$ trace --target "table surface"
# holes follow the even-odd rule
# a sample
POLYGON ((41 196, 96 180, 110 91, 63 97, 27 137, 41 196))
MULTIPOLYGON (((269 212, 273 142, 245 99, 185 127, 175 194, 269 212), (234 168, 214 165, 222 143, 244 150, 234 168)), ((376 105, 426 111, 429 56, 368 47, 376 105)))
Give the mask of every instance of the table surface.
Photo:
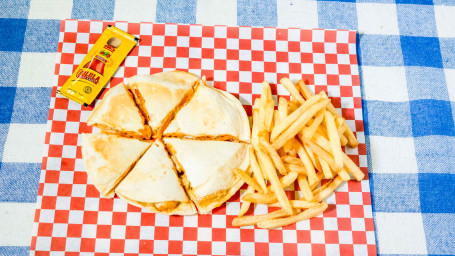
POLYGON ((455 254, 455 130, 455 28, 455 1, 372 0, 352 1, 246 1, 206 0, 190 1, 142 0, 138 1, 116 0, 105 1, 59 0, 2 0, 0 4, 0 75, 1 81, 0 94, 4 101, 0 106, 0 227, 0 255, 17 255, 28 254, 38 186, 51 90, 61 20, 66 18, 81 19, 147 21, 166 23, 213 24, 284 27, 349 29, 358 31, 358 52, 370 180, 378 255, 394 254, 439 255, 455 254))

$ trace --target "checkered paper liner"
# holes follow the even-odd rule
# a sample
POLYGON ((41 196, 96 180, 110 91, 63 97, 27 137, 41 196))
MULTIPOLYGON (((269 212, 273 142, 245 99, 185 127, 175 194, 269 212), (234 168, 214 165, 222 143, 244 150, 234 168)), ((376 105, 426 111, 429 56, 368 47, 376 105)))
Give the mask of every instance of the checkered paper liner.
MULTIPOLYGON (((313 29, 211 26, 171 24, 62 20, 55 71, 57 80, 52 92, 45 146, 31 246, 31 253, 37 255, 58 255, 110 253, 150 254, 271 255, 376 254, 376 250, 369 185, 356 51, 355 31, 313 29), (254 99, 260 96, 262 80, 270 82, 273 94, 289 98, 287 91, 277 83, 281 77, 289 77, 293 82, 303 78, 314 91, 326 90, 334 105, 343 115, 358 138, 359 146, 355 149, 346 149, 346 153, 358 164, 366 176, 361 182, 351 181, 344 184, 328 198, 329 208, 320 216, 285 227, 272 230, 265 230, 250 226, 240 228, 231 226, 232 219, 239 213, 241 194, 245 193, 246 185, 226 203, 213 210, 212 214, 192 216, 169 216, 151 213, 126 203, 118 198, 112 199, 101 198, 98 192, 87 177, 81 154, 81 134, 93 131, 85 122, 92 108, 86 108, 56 94, 57 87, 62 86, 95 42, 109 23, 132 34, 139 36, 141 40, 117 71, 108 87, 122 82, 125 77, 178 69, 206 76, 209 83, 238 97, 250 116, 254 99)), ((246 214, 263 214, 275 210, 259 205, 246 214)), ((291 197, 299 197, 298 186, 292 187, 286 190, 291 197)))

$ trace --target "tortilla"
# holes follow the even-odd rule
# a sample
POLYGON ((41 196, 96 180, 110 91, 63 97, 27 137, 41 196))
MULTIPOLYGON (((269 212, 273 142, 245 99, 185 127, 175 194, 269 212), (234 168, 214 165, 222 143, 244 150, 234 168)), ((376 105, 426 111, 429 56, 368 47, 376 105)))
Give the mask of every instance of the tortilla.
POLYGON ((87 175, 90 180, 95 186, 102 196, 109 198, 114 197, 114 190, 116 186, 127 174, 132 167, 147 149, 151 143, 130 138, 126 138, 113 135, 99 133, 97 134, 83 134, 82 150, 82 154, 86 168, 87 175))
POLYGON ((212 209, 221 205, 237 192, 239 188, 243 185, 243 181, 236 175, 232 171, 233 168, 238 168, 243 170, 247 169, 249 164, 248 151, 248 144, 235 142, 223 141, 206 141, 171 138, 164 138, 164 142, 174 161, 178 170, 181 174, 182 179, 182 183, 191 199, 197 206, 199 213, 205 214, 210 212, 212 209))
POLYGON ((160 138, 162 134, 162 128, 164 128, 175 115, 176 111, 191 98, 194 92, 193 87, 198 78, 193 74, 181 71, 173 71, 169 72, 158 73, 151 75, 139 75, 126 79, 127 84, 132 91, 134 95, 136 102, 146 117, 149 125, 152 129, 152 134, 154 138, 160 138))
POLYGON ((211 87, 206 85, 204 80, 200 80, 201 82, 197 87, 192 99, 180 110, 164 132, 164 136, 169 137, 187 137, 201 139, 209 139, 250 142, 250 128, 247 115, 240 101, 232 95, 228 93, 211 87))
POLYGON ((98 128, 105 132, 112 133, 124 136, 137 138, 148 139, 151 137, 151 130, 149 126, 145 124, 145 120, 140 111, 136 105, 132 96, 123 83, 121 83, 108 90, 101 101, 95 107, 87 119, 87 124, 98 128))
POLYGON ((188 215, 197 213, 195 206, 189 199, 181 185, 172 161, 161 141, 156 140, 137 163, 127 176, 121 182, 115 190, 115 193, 124 200, 134 205, 148 209, 152 212, 156 212, 164 214, 171 214, 188 215))

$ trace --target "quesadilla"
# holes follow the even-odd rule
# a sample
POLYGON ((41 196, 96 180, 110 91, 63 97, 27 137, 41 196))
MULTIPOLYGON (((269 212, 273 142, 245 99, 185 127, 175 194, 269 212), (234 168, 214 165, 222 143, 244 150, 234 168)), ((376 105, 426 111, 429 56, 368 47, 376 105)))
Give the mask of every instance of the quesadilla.
POLYGON ((164 138, 164 142, 176 165, 177 170, 181 173, 182 183, 191 199, 197 206, 199 213, 205 214, 210 212, 212 209, 221 205, 237 192, 239 188, 243 185, 243 181, 236 175, 232 171, 233 168, 238 168, 243 170, 247 169, 249 164, 248 151, 248 144, 242 143, 223 141, 217 141, 193 140, 173 138, 164 138))
POLYGON ((164 132, 164 136, 169 137, 188 137, 200 139, 209 139, 250 142, 250 129, 247 115, 240 101, 232 95, 226 92, 207 86, 203 78, 197 87, 192 99, 180 110, 164 132))
POLYGON ((151 143, 130 138, 126 138, 113 135, 99 133, 97 134, 83 134, 82 153, 88 177, 103 197, 111 198, 114 196, 114 190, 117 184, 126 176, 128 172, 136 162, 143 154, 147 150, 151 143))
POLYGON ((181 185, 172 161, 162 142, 158 140, 156 140, 138 162, 130 172, 121 182, 116 189, 115 192, 119 197, 136 206, 145 208, 153 212, 165 214, 171 214, 188 215, 197 213, 195 206, 189 199, 181 185))
POLYGON ((147 119, 149 127, 151 126, 154 138, 160 138, 162 133, 162 127, 165 127, 174 116, 180 107, 190 99, 194 92, 193 87, 198 78, 194 75, 183 71, 173 71, 169 72, 158 73, 151 75, 138 75, 127 79, 127 85, 131 88, 137 103, 141 108, 147 119))
POLYGON ((151 130, 149 126, 145 124, 145 120, 140 111, 136 105, 132 96, 123 83, 121 83, 107 91, 103 98, 93 110, 87 120, 87 125, 98 127, 103 131, 108 133, 112 133, 124 136, 137 138, 148 139, 151 137, 151 130))

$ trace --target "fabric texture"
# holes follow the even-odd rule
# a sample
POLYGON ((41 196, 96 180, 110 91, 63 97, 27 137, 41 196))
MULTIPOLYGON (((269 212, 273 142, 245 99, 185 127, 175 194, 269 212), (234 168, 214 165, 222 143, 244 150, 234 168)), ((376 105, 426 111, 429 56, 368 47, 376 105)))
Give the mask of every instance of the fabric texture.
POLYGON ((448 0, 420 1, 408 0, 310 1, 267 1, 266 5, 259 1, 196 1, 142 0, 136 1, 116 0, 96 2, 83 0, 5 0, 0 2, 0 70, 2 103, 0 107, 0 219, 0 255, 28 255, 37 190, 42 158, 46 127, 58 40, 60 19, 91 19, 263 26, 279 26, 304 28, 349 29, 358 31, 357 47, 365 131, 377 249, 379 255, 455 255, 455 185, 455 52, 455 2, 448 0))

